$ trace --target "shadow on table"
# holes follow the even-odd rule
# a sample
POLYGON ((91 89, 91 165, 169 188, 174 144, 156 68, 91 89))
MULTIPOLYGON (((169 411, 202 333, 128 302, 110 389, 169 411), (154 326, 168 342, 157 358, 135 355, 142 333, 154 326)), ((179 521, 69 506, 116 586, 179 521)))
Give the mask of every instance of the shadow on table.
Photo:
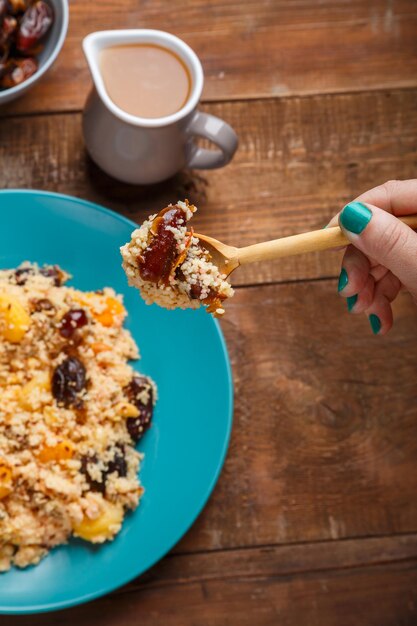
POLYGON ((155 210, 159 210, 168 204, 177 200, 187 198, 198 205, 206 202, 206 195, 207 181, 201 174, 188 170, 184 170, 168 180, 158 183, 144 186, 127 184, 116 180, 105 173, 95 164, 89 156, 85 153, 85 176, 90 188, 89 199, 121 212, 125 215, 134 219, 138 216, 143 217, 155 210), (143 216, 140 212, 142 210, 146 212, 143 216))

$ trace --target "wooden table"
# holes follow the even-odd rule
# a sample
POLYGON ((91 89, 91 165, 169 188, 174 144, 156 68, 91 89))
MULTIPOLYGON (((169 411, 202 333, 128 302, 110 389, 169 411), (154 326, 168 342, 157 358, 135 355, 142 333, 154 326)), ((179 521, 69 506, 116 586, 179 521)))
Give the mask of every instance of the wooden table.
MULTIPOLYGON (((413 0, 188 0, 184 2, 133 0, 72 1, 70 33, 58 62, 39 87, 4 111, 0 134, 1 187, 43 188, 80 196, 112 208, 140 222, 149 213, 185 196, 200 206, 195 228, 238 246, 320 227, 353 196, 391 178, 415 178, 417 167, 417 3, 413 0), (79 118, 91 82, 81 50, 81 37, 96 29, 136 27, 162 28, 180 36, 200 54, 207 78, 202 108, 230 122, 240 135, 240 148, 229 167, 213 172, 185 172, 162 185, 140 188, 118 184, 99 171, 85 155, 79 118)), ((0 619, 1 625, 124 626, 414 626, 417 622, 417 375, 416 310, 406 294, 395 305, 396 328, 385 338, 373 338, 365 318, 348 315, 335 287, 341 253, 326 252, 242 269, 235 276, 237 291, 222 325, 231 355, 236 389, 236 407, 233 436, 224 471, 207 507, 190 532, 165 559, 144 576, 107 597, 87 605, 48 616, 0 619)))

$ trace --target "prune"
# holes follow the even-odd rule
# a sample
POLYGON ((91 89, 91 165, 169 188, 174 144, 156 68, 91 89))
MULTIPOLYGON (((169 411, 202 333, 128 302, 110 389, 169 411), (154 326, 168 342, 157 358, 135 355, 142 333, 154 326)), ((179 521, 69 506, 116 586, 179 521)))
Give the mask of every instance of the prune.
POLYGON ((62 318, 60 323, 60 327, 59 331, 62 337, 66 338, 70 338, 74 333, 78 329, 88 324, 88 318, 85 311, 82 309, 71 309, 62 318))
POLYGON ((87 465, 93 464, 94 465, 100 463, 97 454, 86 455, 81 458, 81 471, 85 476, 91 490, 104 494, 106 489, 106 480, 110 474, 115 473, 121 477, 125 477, 127 474, 127 464, 124 452, 124 446, 121 444, 117 444, 113 450, 113 458, 106 463, 102 463, 103 468, 101 472, 102 481, 98 481, 91 476, 87 465))
POLYGON ((183 227, 186 223, 186 216, 185 212, 181 207, 175 206, 169 206, 162 210, 155 219, 153 225, 153 237, 146 248, 137 259, 140 276, 143 280, 155 283, 161 283, 166 284, 178 256, 178 243, 172 228, 183 227))
POLYGON ((62 363, 55 368, 52 378, 52 393, 58 404, 67 408, 81 409, 83 405, 83 401, 78 394, 86 388, 86 371, 84 365, 77 357, 72 356, 66 358, 62 363))
POLYGON ((29 7, 25 12, 19 25, 16 40, 16 47, 20 52, 27 53, 31 50, 48 31, 53 21, 53 12, 51 7, 43 0, 39 0, 29 7))
POLYGON ((128 432, 133 441, 137 443, 144 433, 149 427, 151 423, 153 412, 153 388, 150 382, 146 377, 140 376, 134 376, 131 381, 124 389, 125 394, 129 401, 137 407, 139 411, 139 416, 127 418, 126 425, 128 432), (145 402, 142 400, 145 395, 145 402))

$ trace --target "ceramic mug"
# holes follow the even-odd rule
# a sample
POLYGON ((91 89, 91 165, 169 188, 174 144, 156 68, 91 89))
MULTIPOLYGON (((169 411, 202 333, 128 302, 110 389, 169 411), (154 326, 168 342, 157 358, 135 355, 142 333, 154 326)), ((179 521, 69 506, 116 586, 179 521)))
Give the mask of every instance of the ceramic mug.
POLYGON ((86 102, 83 115, 83 132, 86 146, 90 155, 100 168, 115 178, 128 183, 139 184, 155 183, 169 178, 183 168, 208 169, 223 167, 231 160, 236 150, 238 142, 236 133, 225 121, 196 109, 202 92, 204 79, 201 63, 191 48, 180 39, 166 32, 155 30, 139 29, 94 32, 84 39, 83 46, 94 84, 86 102), (142 118, 129 114, 114 104, 107 93, 100 69, 100 52, 106 47, 138 43, 159 45, 176 53, 188 67, 192 83, 191 93, 186 103, 179 111, 162 118, 142 118), (206 138, 217 145, 217 149, 206 149, 196 146, 195 136, 206 138))

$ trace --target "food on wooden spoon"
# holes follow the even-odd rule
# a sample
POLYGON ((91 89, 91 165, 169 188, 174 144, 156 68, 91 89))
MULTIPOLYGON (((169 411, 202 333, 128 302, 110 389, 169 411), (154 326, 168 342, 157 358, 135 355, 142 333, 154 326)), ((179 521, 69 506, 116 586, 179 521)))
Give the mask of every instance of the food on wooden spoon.
POLYGON ((138 288, 147 304, 156 303, 167 309, 182 308, 197 308, 202 305, 206 307, 206 311, 220 317, 224 312, 223 302, 232 296, 234 292, 226 277, 213 262, 209 252, 191 230, 187 230, 187 224, 196 210, 196 206, 180 201, 175 205, 169 205, 157 214, 151 216, 137 229, 132 234, 131 241, 122 247, 123 266, 130 284, 138 288))
MULTIPOLYGON (((344 246, 349 243, 339 226, 299 234, 238 248, 224 243, 205 235, 188 231, 186 224, 197 208, 187 202, 179 202, 175 205, 170 205, 144 222, 141 227, 133 232, 131 241, 121 248, 124 268, 130 284, 137 287, 148 304, 156 303, 165 308, 196 308, 201 305, 205 305, 210 313, 219 316, 224 313, 223 302, 233 295, 233 290, 227 279, 234 270, 243 265, 261 261, 269 261, 280 258, 344 246)), ((413 215, 399 219, 413 228, 417 228, 417 216, 413 215)))

